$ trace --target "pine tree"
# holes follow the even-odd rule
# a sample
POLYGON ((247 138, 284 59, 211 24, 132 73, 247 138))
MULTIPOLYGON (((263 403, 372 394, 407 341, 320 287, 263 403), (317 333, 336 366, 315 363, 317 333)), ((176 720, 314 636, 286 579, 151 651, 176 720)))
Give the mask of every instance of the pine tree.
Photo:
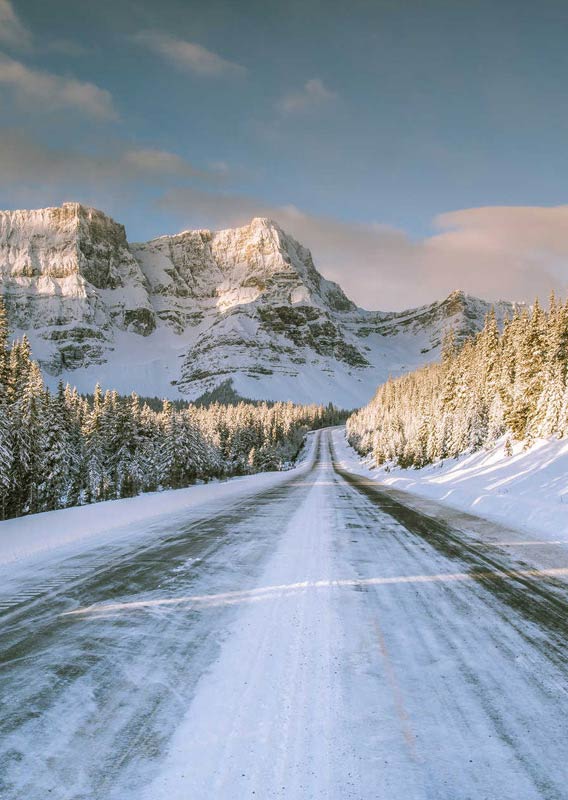
POLYGON ((2 295, 0 293, 0 390, 6 395, 8 391, 9 373, 9 359, 8 336, 8 322, 6 309, 2 295))
POLYGON ((72 437, 71 422, 65 400, 65 394, 63 385, 60 381, 56 396, 46 395, 44 402, 44 412, 47 418, 42 444, 42 475, 38 490, 41 508, 49 510, 64 507, 69 504, 71 490, 75 468, 72 437))
POLYGON ((511 421, 511 429, 516 438, 523 439, 534 434, 531 424, 535 420, 538 424, 539 402, 544 380, 545 340, 546 327, 544 314, 540 305, 537 300, 520 339, 517 379, 518 386, 511 421))
POLYGON ((5 388, 0 385, 0 519, 5 519, 8 512, 10 492, 12 481, 13 451, 13 435, 9 410, 5 388))
POLYGON ((568 435, 568 304, 562 305, 552 296, 549 311, 545 312, 537 301, 531 311, 516 312, 511 320, 506 321, 500 335, 494 313, 488 314, 482 331, 458 349, 450 331, 444 339, 441 362, 387 382, 379 388, 370 404, 351 416, 346 423, 349 440, 362 454, 371 452, 377 464, 396 462, 402 466, 421 466, 437 458, 445 458, 492 445, 504 434, 530 445, 535 436, 568 435))
POLYGON ((176 428, 173 407, 170 401, 164 398, 160 420, 160 433, 161 445, 159 455, 158 475, 160 485, 165 488, 175 487, 176 483, 176 454, 175 450, 176 444, 176 428))
POLYGON ((546 349, 544 387, 539 402, 538 414, 535 420, 536 435, 547 436, 560 433, 562 428, 561 419, 568 361, 568 306, 558 306, 553 296, 551 300, 551 309, 547 329, 545 349, 546 349))
POLYGON ((12 500, 16 514, 39 511, 38 489, 42 472, 42 447, 44 435, 44 413, 43 404, 44 390, 42 377, 37 363, 29 361, 29 349, 24 346, 20 351, 18 365, 19 379, 22 383, 20 395, 13 406, 12 451, 13 455, 12 470, 12 500))
POLYGON ((101 387, 97 384, 94 391, 93 406, 91 411, 87 413, 83 425, 83 435, 85 442, 86 461, 85 468, 85 493, 87 502, 94 502, 105 497, 107 483, 104 448, 103 426, 103 397, 101 387))

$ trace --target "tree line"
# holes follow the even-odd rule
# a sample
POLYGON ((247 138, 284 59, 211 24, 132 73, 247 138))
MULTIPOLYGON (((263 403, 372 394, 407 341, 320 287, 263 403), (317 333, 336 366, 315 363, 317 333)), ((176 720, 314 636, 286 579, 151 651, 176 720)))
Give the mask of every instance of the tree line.
POLYGON ((26 336, 10 344, 5 308, 0 297, 0 519, 98 501, 132 496, 141 492, 183 487, 196 481, 286 468, 298 455, 306 431, 343 421, 344 415, 332 406, 253 403, 176 407, 167 399, 157 411, 134 394, 127 397, 96 387, 93 396, 81 396, 75 388, 61 384, 54 393, 45 385, 38 363, 32 359, 30 344, 26 336))
POLYGON ((441 362, 388 381, 379 387, 372 401, 348 419, 347 424, 348 441, 362 454, 371 454, 375 463, 419 468, 439 459, 451 458, 489 446, 505 435, 505 451, 510 454, 512 439, 531 444, 537 437, 568 436, 568 303, 558 302, 553 294, 547 311, 536 301, 531 309, 518 310, 499 331, 493 310, 486 318, 483 329, 460 347, 456 346, 452 330, 444 338, 441 362))

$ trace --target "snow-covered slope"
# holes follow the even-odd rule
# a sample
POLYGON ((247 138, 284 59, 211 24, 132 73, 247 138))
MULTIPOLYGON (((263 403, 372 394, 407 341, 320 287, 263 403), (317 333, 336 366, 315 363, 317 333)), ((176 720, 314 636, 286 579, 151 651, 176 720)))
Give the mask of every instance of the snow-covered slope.
MULTIPOLYGON (((290 399, 299 402, 334 402, 350 408, 369 400, 379 382, 437 357, 444 330, 451 325, 462 338, 479 329, 490 304, 456 291, 441 302, 399 313, 371 312, 356 307, 336 284, 324 279, 316 270, 310 251, 282 231, 274 221, 257 218, 242 228, 221 231, 197 230, 129 246, 123 227, 99 211, 69 202, 60 207, 31 211, 0 212, 0 281, 14 332, 26 332, 51 383, 61 377, 89 392, 97 381, 125 392, 193 398, 229 379, 239 394, 253 398, 290 399)), ((496 310, 501 317, 511 310, 511 304, 501 302, 496 310)))
POLYGON ((343 427, 333 432, 335 452, 340 462, 348 470, 374 478, 382 484, 440 502, 461 511, 465 511, 523 532, 568 547, 568 440, 543 439, 537 441, 526 451, 522 443, 514 443, 511 457, 505 454, 504 438, 489 449, 440 462, 421 469, 383 468, 374 468, 368 459, 362 460, 346 441, 343 427))

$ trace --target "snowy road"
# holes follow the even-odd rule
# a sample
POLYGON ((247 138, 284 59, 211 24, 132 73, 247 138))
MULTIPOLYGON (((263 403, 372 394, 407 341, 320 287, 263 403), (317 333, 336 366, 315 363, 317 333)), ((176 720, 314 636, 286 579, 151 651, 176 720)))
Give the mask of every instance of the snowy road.
POLYGON ((180 522, 179 515, 136 549, 123 542, 52 561, 19 585, 18 603, 0 612, 0 797, 4 800, 156 800, 327 799, 442 800, 566 798, 568 793, 567 590, 559 575, 513 564, 504 549, 465 538, 439 516, 435 520, 401 504, 399 495, 385 493, 334 465, 329 431, 320 433, 314 460, 278 486, 180 522))

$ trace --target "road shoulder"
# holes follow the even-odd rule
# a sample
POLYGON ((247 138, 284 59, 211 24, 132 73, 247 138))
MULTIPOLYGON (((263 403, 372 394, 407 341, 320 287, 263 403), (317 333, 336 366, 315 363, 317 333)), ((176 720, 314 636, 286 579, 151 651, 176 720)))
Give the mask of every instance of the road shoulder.
POLYGON ((447 525, 460 534, 468 544, 481 546, 488 551, 492 550, 506 552, 514 568, 543 569, 568 568, 568 530, 560 528, 556 538, 550 535, 550 531, 541 531, 514 526, 457 508, 448 503, 419 494, 415 491, 393 487, 379 477, 382 473, 369 469, 345 440, 344 429, 339 427, 332 430, 331 438, 336 462, 343 470, 365 479, 405 507, 447 525))

